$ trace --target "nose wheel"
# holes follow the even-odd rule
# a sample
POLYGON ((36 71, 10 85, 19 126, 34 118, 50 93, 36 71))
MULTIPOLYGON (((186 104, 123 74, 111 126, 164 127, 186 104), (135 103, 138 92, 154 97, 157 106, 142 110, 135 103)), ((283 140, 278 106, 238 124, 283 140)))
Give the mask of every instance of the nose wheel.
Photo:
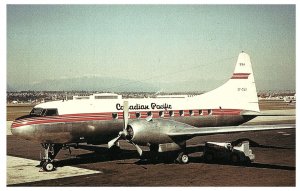
POLYGON ((55 170, 55 166, 54 166, 53 162, 44 162, 43 167, 42 165, 43 170, 47 172, 54 171, 55 170))

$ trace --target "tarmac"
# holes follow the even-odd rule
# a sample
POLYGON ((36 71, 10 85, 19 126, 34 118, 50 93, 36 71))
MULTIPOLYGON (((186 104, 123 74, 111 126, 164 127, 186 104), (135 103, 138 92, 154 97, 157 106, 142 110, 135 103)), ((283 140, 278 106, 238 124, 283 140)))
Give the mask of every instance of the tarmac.
MULTIPOLYGON (((295 152, 296 130, 292 129, 277 130, 258 132, 243 132, 239 133, 211 135, 203 137, 196 137, 186 142, 189 150, 196 151, 190 155, 190 163, 184 165, 165 162, 151 163, 140 160, 133 146, 124 141, 119 141, 122 149, 120 153, 116 155, 111 155, 107 149, 107 145, 94 146, 90 145, 83 145, 78 149, 73 149, 71 155, 68 150, 61 150, 57 157, 57 167, 56 171, 50 172, 44 172, 38 167, 41 148, 39 144, 17 138, 11 134, 9 128, 12 122, 7 122, 7 185, 10 186, 290 186, 296 186, 296 161, 295 152), (222 162, 211 164, 205 163, 202 158, 202 152, 203 144, 207 141, 233 141, 241 138, 247 138, 251 140, 251 148, 256 157, 255 161, 251 164, 247 166, 243 165, 232 165, 222 162)), ((276 124, 295 123, 295 116, 264 116, 256 118, 245 124, 276 124)), ((275 110, 266 112, 277 113, 295 114, 295 110, 275 110)))
POLYGON ((7 182, 8 185, 24 183, 48 180, 75 176, 90 175, 88 174, 103 173, 100 171, 90 170, 86 169, 67 166, 56 171, 51 172, 53 173, 48 173, 41 170, 41 168, 37 173, 37 166, 40 162, 41 161, 32 160, 18 157, 8 156, 7 157, 7 161, 9 161, 7 168, 8 175, 7 182))

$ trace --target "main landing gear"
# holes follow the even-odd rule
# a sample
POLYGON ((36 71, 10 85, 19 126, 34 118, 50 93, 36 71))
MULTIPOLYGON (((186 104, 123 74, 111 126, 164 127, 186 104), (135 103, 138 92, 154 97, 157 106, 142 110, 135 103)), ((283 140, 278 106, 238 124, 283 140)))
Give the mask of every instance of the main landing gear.
POLYGON ((186 152, 185 148, 175 151, 169 151, 161 153, 159 153, 159 146, 154 144, 153 144, 149 146, 150 150, 150 151, 147 157, 148 160, 154 163, 158 162, 161 159, 168 162, 173 162, 181 164, 187 164, 189 161, 189 157, 187 153, 186 152))
POLYGON ((54 163, 54 159, 60 150, 61 150, 62 146, 63 145, 57 144, 42 143, 42 148, 43 146, 44 152, 40 154, 44 156, 41 156, 41 160, 40 165, 43 169, 43 170, 48 172, 51 171, 55 170, 55 168, 56 168, 54 163))
POLYGON ((178 155, 178 156, 175 161, 181 164, 186 164, 190 161, 189 160, 188 154, 187 154, 184 152, 180 152, 178 155))

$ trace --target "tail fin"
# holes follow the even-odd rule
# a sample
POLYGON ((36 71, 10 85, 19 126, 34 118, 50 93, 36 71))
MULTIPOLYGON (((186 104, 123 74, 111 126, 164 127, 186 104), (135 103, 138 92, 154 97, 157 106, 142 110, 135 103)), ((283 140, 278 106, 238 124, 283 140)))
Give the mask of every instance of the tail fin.
POLYGON ((253 72, 249 55, 243 52, 239 54, 238 58, 233 75, 226 83, 219 87, 211 91, 201 95, 204 98, 214 104, 215 107, 238 109, 240 109, 259 112, 258 100, 255 82, 253 72))

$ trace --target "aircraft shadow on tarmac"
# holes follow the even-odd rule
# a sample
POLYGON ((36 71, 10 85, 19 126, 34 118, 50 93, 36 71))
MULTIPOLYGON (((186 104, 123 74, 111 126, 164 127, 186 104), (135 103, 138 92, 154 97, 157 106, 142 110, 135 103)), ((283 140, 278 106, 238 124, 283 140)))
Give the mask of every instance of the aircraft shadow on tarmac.
MULTIPOLYGON (((119 160, 133 159, 139 160, 134 163, 128 162, 117 162, 117 164, 133 164, 140 165, 159 164, 163 163, 164 164, 170 164, 174 163, 174 160, 170 160, 170 158, 167 154, 167 157, 163 156, 162 158, 160 155, 158 160, 145 160, 145 158, 139 159, 139 156, 136 150, 131 150, 123 149, 112 152, 107 148, 103 147, 87 145, 81 145, 77 148, 86 150, 93 151, 93 152, 85 154, 81 154, 71 158, 57 161, 56 162, 57 167, 85 164, 104 162, 119 160)), ((292 166, 279 165, 273 164, 263 164, 254 162, 249 164, 239 164, 239 166, 251 167, 258 168, 274 169, 289 170, 295 170, 296 168, 292 166)), ((187 153, 203 152, 204 145, 195 145, 187 147, 187 153)), ((282 149, 293 149, 291 148, 286 148, 282 147, 270 146, 261 145, 251 140, 250 145, 253 147, 269 148, 282 149)), ((189 163, 206 163, 201 155, 197 156, 190 156, 189 163)), ((222 165, 228 165, 235 166, 235 165, 225 161, 216 161, 209 164, 222 165)), ((149 150, 142 153, 146 156, 150 154, 149 150)))
POLYGON ((116 151, 111 152, 108 148, 95 146, 85 145, 79 145, 78 148, 81 149, 85 150, 92 151, 92 152, 84 154, 80 154, 70 158, 57 161, 56 160, 56 165, 59 167, 67 166, 72 165, 86 164, 100 162, 106 162, 110 161, 119 160, 134 159, 139 157, 138 153, 134 150, 129 150, 123 149, 116 151))
MULTIPOLYGON (((247 164, 231 164, 230 162, 222 161, 215 161, 209 164, 222 165, 239 166, 250 167, 255 168, 270 169, 287 170, 295 171, 296 169, 296 167, 283 165, 272 164, 258 163, 254 162, 247 164)), ((199 159, 199 157, 191 157, 190 160, 191 163, 206 163, 203 158, 202 155, 199 159)))

